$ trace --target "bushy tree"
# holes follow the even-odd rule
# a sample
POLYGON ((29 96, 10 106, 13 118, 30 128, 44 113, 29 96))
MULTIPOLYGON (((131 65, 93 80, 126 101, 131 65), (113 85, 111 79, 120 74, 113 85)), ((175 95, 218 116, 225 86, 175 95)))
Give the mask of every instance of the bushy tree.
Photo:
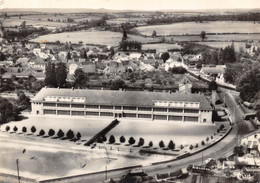
POLYGON ((70 129, 67 133, 66 135, 68 139, 70 139, 74 138, 74 132, 70 129))
POLYGON ((157 34, 155 30, 153 30, 152 37, 156 37, 157 35, 157 34))
POLYGON ((161 140, 159 143, 159 147, 162 148, 166 147, 165 146, 163 141, 161 140))
POLYGON ((53 136, 55 133, 56 132, 52 129, 50 129, 48 133, 49 136, 53 136))
POLYGON ((57 86, 62 87, 64 87, 66 84, 67 73, 67 69, 65 63, 59 62, 57 65, 55 70, 56 74, 56 78, 57 86))
POLYGON ((161 58, 164 62, 165 63, 170 57, 169 53, 167 52, 161 54, 161 58))
POLYGON ((204 140, 203 142, 202 140, 201 145, 204 146, 205 144, 204 140))
POLYGON ((130 143, 128 144, 132 144, 131 145, 135 143, 135 139, 132 137, 130 137, 128 142, 130 143))
POLYGON ((195 148, 198 148, 198 143, 196 143, 195 148))
POLYGON ((57 134, 59 138, 60 138, 64 137, 64 133, 60 128, 57 134))
POLYGON ((206 32, 204 31, 203 31, 200 33, 200 37, 202 38, 202 42, 204 40, 206 36, 206 32))
POLYGON ((45 72, 45 78, 44 80, 45 86, 56 87, 57 87, 55 67, 55 63, 48 62, 46 65, 45 72))
POLYGON ((239 157, 240 157, 244 156, 245 152, 245 150, 243 146, 235 146, 233 150, 233 153, 239 157))
POLYGON ((152 147, 153 146, 153 142, 151 140, 149 143, 149 147, 152 147))
POLYGON ((18 130, 18 129, 15 125, 13 129, 16 133, 18 130))
POLYGON ((143 146, 144 144, 144 139, 143 138, 139 138, 138 146, 143 146))
POLYGON ((175 144, 171 139, 168 145, 168 148, 172 150, 175 149, 175 144))
POLYGON ((31 132, 34 133, 36 132, 36 130, 35 126, 32 126, 31 128, 31 132))
POLYGON ((39 135, 44 136, 45 134, 45 132, 42 128, 39 133, 39 135))
POLYGON ((193 145, 190 145, 189 149, 192 150, 193 149, 193 145))
POLYGON ((120 142, 123 143, 125 142, 125 137, 123 136, 120 137, 120 142))
POLYGON ((109 139, 109 143, 111 144, 115 143, 115 138, 112 134, 109 139))
MULTIPOLYGON (((76 136, 78 140, 81 139, 81 135, 79 131, 76 136)), ((102 139, 103 139, 103 138, 102 137, 102 139)))
POLYGON ((26 133, 27 132, 27 128, 25 127, 23 127, 22 130, 23 133, 26 133))
POLYGON ((5 128, 7 132, 8 131, 10 130, 10 126, 7 125, 5 128))
POLYGON ((75 85, 81 86, 80 85, 84 84, 85 80, 85 74, 81 68, 80 68, 76 69, 76 70, 74 74, 75 78, 75 85))
POLYGON ((103 136, 102 140, 104 141, 102 142, 106 142, 107 140, 106 136, 103 136))

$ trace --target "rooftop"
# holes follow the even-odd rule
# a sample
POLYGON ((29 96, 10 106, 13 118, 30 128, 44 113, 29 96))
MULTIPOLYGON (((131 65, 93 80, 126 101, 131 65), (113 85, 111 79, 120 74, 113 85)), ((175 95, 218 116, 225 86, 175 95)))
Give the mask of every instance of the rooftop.
POLYGON ((49 96, 56 97, 86 97, 85 104, 92 104, 103 105, 101 104, 110 105, 136 106, 153 106, 155 101, 162 101, 183 102, 193 102, 200 103, 200 109, 205 110, 212 110, 212 108, 208 102, 204 95, 197 94, 183 93, 173 93, 159 92, 137 91, 128 91, 106 90, 101 90, 79 89, 70 89, 48 88, 42 88, 40 92, 33 98, 33 101, 43 101, 45 97, 51 97, 49 96))

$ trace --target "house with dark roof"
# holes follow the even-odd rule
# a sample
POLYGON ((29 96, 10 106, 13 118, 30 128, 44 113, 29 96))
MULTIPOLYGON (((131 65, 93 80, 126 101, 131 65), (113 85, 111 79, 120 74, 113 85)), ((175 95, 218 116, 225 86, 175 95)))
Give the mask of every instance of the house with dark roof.
POLYGON ((126 118, 140 120, 154 120, 176 122, 211 123, 212 115, 212 108, 205 96, 200 94, 180 93, 155 92, 141 91, 126 91, 104 90, 74 89, 46 88, 42 88, 40 92, 32 99, 32 114, 37 115, 54 115, 65 116, 98 117, 121 118, 126 118))

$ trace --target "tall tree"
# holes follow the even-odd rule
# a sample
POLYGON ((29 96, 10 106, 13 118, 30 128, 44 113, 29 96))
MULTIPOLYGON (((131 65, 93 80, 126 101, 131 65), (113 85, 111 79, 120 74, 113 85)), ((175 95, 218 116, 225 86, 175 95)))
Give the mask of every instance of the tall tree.
POLYGON ((64 87, 66 84, 67 73, 67 69, 65 63, 59 62, 56 67, 55 71, 56 75, 56 78, 57 86, 62 87, 64 87))
POLYGON ((156 37, 157 35, 157 34, 155 30, 153 30, 152 37, 156 37))
POLYGON ((56 77, 55 70, 55 64, 50 62, 49 61, 46 65, 45 72, 46 76, 45 77, 45 81, 44 79, 45 86, 53 87, 57 87, 56 77))
POLYGON ((76 69, 76 70, 74 74, 75 78, 75 87, 77 85, 78 86, 82 86, 80 85, 84 84, 85 78, 85 74, 81 68, 80 68, 76 69))
POLYGON ((170 57, 169 53, 167 52, 163 53, 162 52, 161 58, 161 60, 162 58, 165 63, 170 57))
POLYGON ((200 33, 200 37, 202 38, 202 42, 204 40, 206 36, 206 32, 204 31, 203 31, 200 33))

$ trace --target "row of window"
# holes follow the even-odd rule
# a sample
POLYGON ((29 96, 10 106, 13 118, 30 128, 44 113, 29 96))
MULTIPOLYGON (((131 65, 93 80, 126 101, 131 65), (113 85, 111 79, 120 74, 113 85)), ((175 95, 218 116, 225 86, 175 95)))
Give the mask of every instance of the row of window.
MULTIPOLYGON (((169 112, 172 112, 183 113, 184 110, 184 113, 199 113, 199 110, 193 109, 185 109, 169 108, 169 112)), ((141 111, 152 111, 152 109, 156 112, 167 112, 167 108, 161 108, 155 107, 157 108, 145 107, 138 107, 138 110, 141 111)), ((100 109, 113 109, 114 107, 110 105, 100 105, 100 109)), ((71 107, 74 108, 84 108, 84 104, 71 104, 71 107)), ((130 106, 124 106, 123 105, 123 110, 136 110, 136 107, 130 106)), ((63 103, 59 103, 58 102, 57 107, 70 107, 70 104, 63 103)), ((99 109, 99 106, 97 105, 86 105, 86 108, 93 109, 99 109)), ((55 107, 57 105, 54 103, 43 103, 43 106, 55 107)), ((115 110, 121 110, 122 108, 121 106, 115 106, 115 110)))
MULTIPOLYGON (((138 116, 134 113, 123 113, 123 117, 134 118, 138 117, 139 118, 147 118, 151 119, 152 117, 152 115, 150 114, 138 114, 138 116)), ((110 117, 114 116, 114 114, 110 112, 103 112, 87 111, 86 114, 88 116, 112 116, 110 117)), ((181 116, 171 116, 172 115, 168 116, 168 118, 169 121, 182 121, 183 117, 181 116)), ((192 117, 184 116, 184 121, 198 122, 198 117, 192 117)), ((153 119, 162 120, 167 120, 167 115, 154 115, 153 114, 153 119)), ((74 116, 84 116, 84 111, 71 111, 71 115, 74 116)), ((70 111, 66 110, 57 110, 57 114, 60 115, 70 115, 70 111)), ((46 114, 56 114, 56 110, 43 110, 43 113, 46 114)))

